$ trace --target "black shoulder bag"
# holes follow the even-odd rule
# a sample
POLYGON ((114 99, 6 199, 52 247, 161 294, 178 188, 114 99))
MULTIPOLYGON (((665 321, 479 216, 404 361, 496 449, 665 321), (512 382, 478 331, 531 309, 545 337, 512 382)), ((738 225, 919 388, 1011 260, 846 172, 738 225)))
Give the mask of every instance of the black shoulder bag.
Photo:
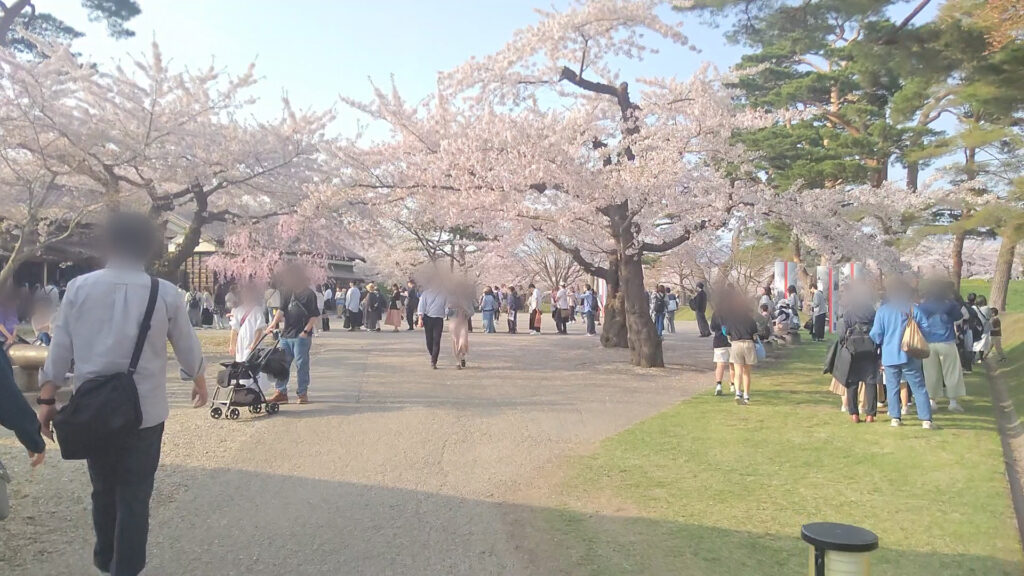
POLYGON ((67 405, 60 410, 52 421, 63 459, 76 460, 86 459, 103 452, 142 425, 142 414, 139 396, 134 377, 150 327, 158 294, 158 279, 151 278, 149 297, 127 372, 91 378, 78 386, 67 405))

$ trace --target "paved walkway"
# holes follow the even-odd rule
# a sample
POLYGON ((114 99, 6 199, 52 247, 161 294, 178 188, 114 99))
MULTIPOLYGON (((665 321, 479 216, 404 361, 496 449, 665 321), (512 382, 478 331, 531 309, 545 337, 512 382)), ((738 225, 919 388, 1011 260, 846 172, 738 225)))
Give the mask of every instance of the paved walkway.
MULTIPOLYGON (((153 506, 149 574, 288 575, 324 574, 409 575, 551 574, 514 525, 517 510, 549 507, 547 485, 567 455, 589 450, 596 442, 686 397, 708 383, 696 373, 708 365, 709 342, 697 338, 692 324, 666 339, 667 370, 640 370, 628 366, 627 350, 605 351, 576 324, 568 337, 472 333, 469 369, 456 371, 446 333, 440 370, 430 370, 421 332, 371 334, 334 332, 316 337, 310 406, 287 405, 275 417, 243 415, 239 421, 213 421, 204 410, 187 409, 187 387, 176 382, 153 506)), ((79 575, 90 562, 91 540, 85 465, 59 461, 55 452, 42 469, 30 473, 10 434, 0 436, 0 455, 22 482, 12 487, 17 510, 7 522, 0 522, 0 574, 79 575)))

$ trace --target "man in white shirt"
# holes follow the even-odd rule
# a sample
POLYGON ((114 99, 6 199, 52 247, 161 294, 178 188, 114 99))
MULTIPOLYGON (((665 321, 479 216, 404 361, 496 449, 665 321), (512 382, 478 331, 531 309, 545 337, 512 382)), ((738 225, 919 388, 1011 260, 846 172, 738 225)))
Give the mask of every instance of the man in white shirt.
POLYGON ((567 334, 567 325, 570 314, 567 288, 565 283, 562 283, 556 294, 555 300, 555 304, 557 311, 555 315, 556 321, 556 329, 559 334, 567 334))
POLYGON ((442 337, 444 321, 447 310, 447 298, 443 291, 432 288, 428 288, 421 293, 417 310, 420 320, 420 326, 424 329, 427 349, 431 359, 431 366, 436 370, 440 349, 440 344, 442 337))
MULTIPOLYGON (((93 555, 95 565, 101 572, 117 575, 137 575, 145 566, 150 504, 165 422, 169 413, 166 386, 168 340, 172 346, 184 377, 193 379, 193 405, 200 408, 206 404, 207 392, 201 348, 176 287, 161 279, 151 323, 134 376, 142 417, 141 427, 104 451, 86 459, 92 486, 93 523, 96 539, 93 555)), ((143 267, 157 246, 158 236, 150 220, 141 214, 117 213, 111 216, 103 237, 109 257, 106 268, 75 278, 68 286, 41 377, 39 420, 44 434, 52 440, 51 422, 56 414, 55 397, 74 361, 74 387, 93 378, 127 371, 150 293, 151 281, 143 267)))
POLYGON ((532 283, 529 286, 531 293, 528 304, 529 308, 529 324, 530 334, 539 334, 541 330, 542 313, 540 309, 542 299, 540 290, 532 283))
POLYGON ((824 341, 824 333, 828 309, 827 297, 824 291, 820 289, 815 284, 811 286, 812 292, 812 316, 813 320, 812 329, 812 341, 824 341))
POLYGON ((351 285, 346 294, 346 308, 348 312, 345 323, 349 331, 358 331, 362 324, 362 314, 360 306, 361 293, 356 281, 352 281, 351 285))

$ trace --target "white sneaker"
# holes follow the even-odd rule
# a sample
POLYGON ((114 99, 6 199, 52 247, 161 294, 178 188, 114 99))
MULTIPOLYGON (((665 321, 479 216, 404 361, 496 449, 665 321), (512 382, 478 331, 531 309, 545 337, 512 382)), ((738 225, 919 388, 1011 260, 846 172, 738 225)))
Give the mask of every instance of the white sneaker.
POLYGON ((925 429, 933 429, 932 421, 923 421, 922 424, 922 428, 925 429))
POLYGON ((716 384, 715 390, 714 393, 715 396, 721 396, 722 394, 722 387, 720 384, 716 384))
POLYGON ((848 409, 844 406, 840 406, 840 412, 842 412, 844 413, 848 411, 848 409))
POLYGON ((900 427, 902 423, 900 419, 892 419, 890 425, 892 427, 900 427))
POLYGON ((933 412, 938 410, 938 406, 937 402, 933 399, 929 399, 931 409, 933 412))
POLYGON ((948 411, 955 413, 964 413, 964 408, 960 405, 954 401, 951 401, 948 407, 948 411))
POLYGON ((909 406, 910 405, 906 405, 901 408, 901 415, 906 415, 908 414, 909 406))

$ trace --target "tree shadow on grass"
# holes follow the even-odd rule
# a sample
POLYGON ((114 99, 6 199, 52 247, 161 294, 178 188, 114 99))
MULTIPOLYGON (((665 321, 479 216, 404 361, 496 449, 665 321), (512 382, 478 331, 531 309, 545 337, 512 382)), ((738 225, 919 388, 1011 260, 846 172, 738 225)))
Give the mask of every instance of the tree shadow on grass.
MULTIPOLYGON (((160 467, 153 501, 148 574, 347 575, 634 575, 742 575, 789 576, 806 573, 808 547, 798 538, 799 526, 792 526, 792 535, 763 534, 702 525, 631 516, 620 516, 517 504, 381 486, 221 468, 208 469, 167 465, 160 467)), ((42 532, 42 537, 21 543, 7 537, 0 541, 5 576, 81 575, 89 564, 92 538, 88 526, 87 494, 65 494, 69 518, 64 530, 42 532)), ((888 549, 884 543, 873 559, 876 574, 934 575, 1020 575, 1021 565, 992 556, 888 549)), ((38 520, 23 505, 0 529, 5 536, 14 536, 38 520)), ((324 473, 335 470, 333 463, 324 463, 324 473)))

